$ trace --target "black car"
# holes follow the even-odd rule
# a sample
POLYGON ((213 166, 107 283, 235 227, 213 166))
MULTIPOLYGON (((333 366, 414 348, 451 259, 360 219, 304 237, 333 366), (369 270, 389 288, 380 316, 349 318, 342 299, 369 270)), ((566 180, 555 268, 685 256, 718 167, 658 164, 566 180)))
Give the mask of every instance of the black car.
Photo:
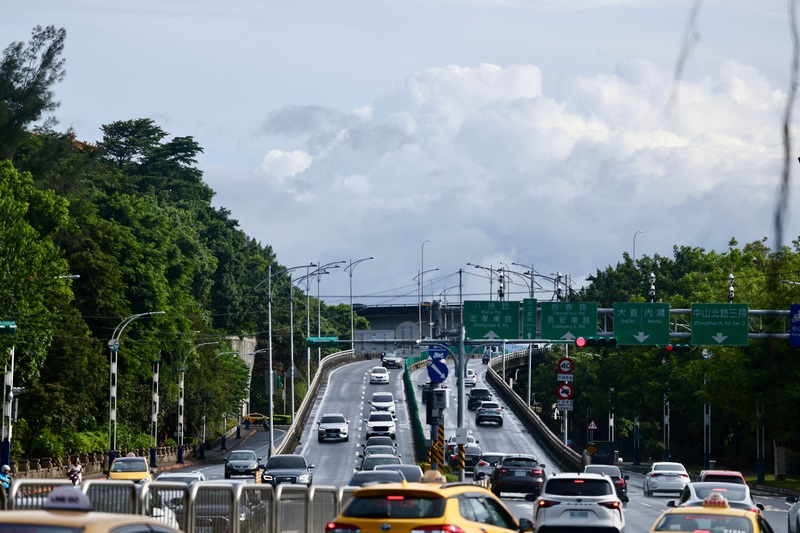
POLYGON ((545 465, 540 463, 535 456, 524 454, 511 454, 503 457, 497 464, 491 475, 491 491, 499 497, 504 492, 521 493, 539 495, 545 480, 545 465))
POLYGON ((249 450, 234 450, 229 454, 225 460, 224 471, 224 475, 225 479, 229 479, 233 476, 246 476, 255 478, 258 469, 260 460, 255 451, 249 450))
POLYGON ((470 392, 468 396, 468 401, 467 406, 469 410, 476 410, 480 405, 483 401, 491 400, 492 396, 489 390, 485 388, 473 388, 470 392))
POLYGON ((383 483, 393 483, 405 481, 404 475, 400 471, 392 470, 363 470, 361 471, 356 471, 351 478, 348 486, 364 486, 368 484, 383 483))
POLYGON ((312 464, 308 464, 303 456, 299 454, 284 454, 280 455, 275 455, 270 458, 264 468, 262 475, 262 483, 269 484, 275 487, 280 483, 301 484, 311 487, 313 476, 311 470, 316 466, 312 464))
POLYGON ((623 475, 617 466, 598 464, 592 464, 584 466, 584 473, 595 473, 608 475, 613 481, 618 496, 623 503, 627 503, 629 500, 627 493, 627 480, 629 479, 629 475, 623 475))
MULTIPOLYGON (((464 445, 465 457, 464 470, 471 473, 480 460, 482 455, 482 450, 478 445, 472 444, 464 445)), ((457 452, 450 457, 450 464, 451 468, 456 469, 459 467, 458 462, 459 457, 457 452)))

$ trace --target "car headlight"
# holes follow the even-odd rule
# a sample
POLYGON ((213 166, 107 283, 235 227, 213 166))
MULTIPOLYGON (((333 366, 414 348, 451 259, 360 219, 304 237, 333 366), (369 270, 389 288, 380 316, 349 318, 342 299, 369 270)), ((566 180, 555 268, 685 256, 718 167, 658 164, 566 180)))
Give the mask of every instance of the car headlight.
POLYGON ((309 474, 303 474, 298 477, 298 482, 301 483, 307 483, 310 481, 311 475, 309 474))

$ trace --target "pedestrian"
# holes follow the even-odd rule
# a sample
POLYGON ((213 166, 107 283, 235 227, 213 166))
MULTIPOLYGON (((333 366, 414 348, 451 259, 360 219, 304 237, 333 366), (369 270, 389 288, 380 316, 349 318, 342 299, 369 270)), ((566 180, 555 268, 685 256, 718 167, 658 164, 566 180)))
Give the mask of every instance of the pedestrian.
POLYGON ((11 473, 11 469, 9 465, 3 465, 0 469, 0 483, 2 483, 3 488, 8 492, 12 483, 11 473))
POLYGON ((79 458, 76 457, 68 472, 68 477, 71 482, 74 486, 80 486, 82 483, 82 478, 83 468, 80 462, 79 458))

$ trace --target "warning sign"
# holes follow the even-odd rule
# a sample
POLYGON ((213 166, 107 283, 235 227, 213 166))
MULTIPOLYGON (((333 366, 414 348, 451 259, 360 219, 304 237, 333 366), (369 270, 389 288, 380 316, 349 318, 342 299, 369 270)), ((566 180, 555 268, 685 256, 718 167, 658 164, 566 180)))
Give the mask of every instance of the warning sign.
POLYGON ((588 430, 598 430, 598 427, 594 419, 591 419, 587 427, 588 430))

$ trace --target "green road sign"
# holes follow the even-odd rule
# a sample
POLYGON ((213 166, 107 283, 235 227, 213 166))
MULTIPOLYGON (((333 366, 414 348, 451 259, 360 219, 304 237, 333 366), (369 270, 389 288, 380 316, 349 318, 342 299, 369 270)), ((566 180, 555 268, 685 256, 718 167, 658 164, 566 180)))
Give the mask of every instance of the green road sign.
POLYGON ((727 346, 747 346, 749 342, 749 313, 748 304, 705 304, 693 303, 691 307, 691 345, 727 346))
POLYGON ((17 324, 13 321, 0 321, 0 334, 16 334, 17 330, 17 324))
POLYGON ((338 347, 339 341, 338 337, 334 336, 327 337, 306 337, 306 347, 338 347))
POLYGON ((541 339, 573 341, 576 337, 593 337, 597 335, 597 302, 541 302, 541 339))
POLYGON ((501 339, 519 339, 519 301, 463 301, 463 308, 466 337, 470 339, 486 339, 490 340, 501 339))
POLYGON ((633 302, 625 303, 615 302, 613 306, 614 314, 613 334, 619 345, 667 345, 670 341, 670 303, 653 303, 633 302))
POLYGON ((537 300, 533 299, 523 299, 522 330, 522 339, 537 339, 537 300))

